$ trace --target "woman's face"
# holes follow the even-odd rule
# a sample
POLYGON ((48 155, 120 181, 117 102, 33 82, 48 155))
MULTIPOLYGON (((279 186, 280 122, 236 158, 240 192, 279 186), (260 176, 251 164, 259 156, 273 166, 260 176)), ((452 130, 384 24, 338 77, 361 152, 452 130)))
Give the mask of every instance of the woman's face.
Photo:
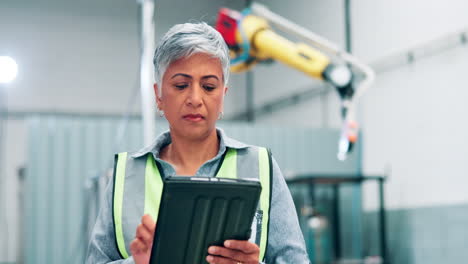
POLYGON ((224 86, 222 66, 218 58, 213 58, 210 54, 197 53, 189 57, 177 60, 170 64, 163 76, 162 81, 162 87, 154 86, 157 100, 158 108, 164 111, 165 116, 170 125, 171 133, 194 140, 209 136, 209 134, 214 132, 216 120, 223 109, 224 96, 227 90, 224 86), (161 96, 159 96, 158 89, 162 90, 161 96))

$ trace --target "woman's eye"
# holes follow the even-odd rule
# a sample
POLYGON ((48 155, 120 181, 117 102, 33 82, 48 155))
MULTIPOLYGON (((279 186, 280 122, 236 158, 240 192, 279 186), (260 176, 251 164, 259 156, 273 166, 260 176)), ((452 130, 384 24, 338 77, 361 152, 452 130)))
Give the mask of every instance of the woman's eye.
POLYGON ((189 86, 186 84, 178 84, 180 85, 175 85, 176 88, 180 90, 184 89, 189 86))
POLYGON ((205 90, 209 91, 213 91, 216 87, 211 85, 205 85, 203 86, 205 90))

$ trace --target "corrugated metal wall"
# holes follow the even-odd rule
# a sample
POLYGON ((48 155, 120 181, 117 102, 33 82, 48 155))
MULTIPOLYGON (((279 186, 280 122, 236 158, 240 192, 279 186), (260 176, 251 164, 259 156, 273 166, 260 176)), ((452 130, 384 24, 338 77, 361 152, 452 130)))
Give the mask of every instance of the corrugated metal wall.
MULTIPOLYGON (((114 153, 126 150, 136 150, 142 147, 141 132, 141 122, 136 119, 129 120, 121 145, 117 146, 117 132, 122 125, 120 120, 116 118, 72 116, 38 116, 29 119, 29 132, 28 157, 25 186, 25 234, 24 241, 25 263, 83 263, 87 244, 88 221, 94 217, 95 209, 91 206, 98 198, 90 187, 91 179, 105 175, 112 166, 114 153)), ((232 137, 251 144, 266 146, 271 148, 275 157, 285 174, 303 173, 356 172, 359 167, 359 153, 353 154, 347 162, 341 163, 336 160, 336 145, 338 132, 331 130, 319 130, 258 126, 240 123, 221 123, 220 125, 232 137)), ((159 122, 158 133, 166 129, 167 125, 159 122)))
MULTIPOLYGON (((92 177, 103 175, 106 169, 113 164, 113 153, 119 149, 115 149, 116 132, 120 125, 119 119, 80 117, 34 117, 29 120, 29 130, 28 159, 26 171, 25 212, 25 263, 83 263, 84 242, 87 231, 82 229, 87 218, 85 208, 87 201, 85 185, 92 177)), ((139 120, 130 120, 125 141, 120 150, 128 148, 135 148, 141 144, 139 131, 141 126, 139 120)))

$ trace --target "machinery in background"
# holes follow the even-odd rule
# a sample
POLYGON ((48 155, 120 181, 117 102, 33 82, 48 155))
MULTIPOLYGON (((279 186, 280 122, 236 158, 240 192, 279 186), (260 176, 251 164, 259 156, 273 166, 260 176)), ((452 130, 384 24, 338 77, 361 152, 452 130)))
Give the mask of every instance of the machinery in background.
POLYGON ((261 4, 255 3, 241 12, 225 8, 220 9, 215 27, 223 36, 231 52, 231 69, 234 73, 248 70, 256 64, 277 60, 314 78, 322 80, 336 88, 341 100, 341 115, 343 122, 341 135, 338 146, 338 160, 345 160, 357 139, 357 133, 358 127, 354 117, 354 107, 356 100, 374 80, 374 74, 373 70, 348 53, 329 41, 286 19, 274 13, 261 4), (299 38, 310 44, 300 43, 295 43, 274 32, 270 24, 283 31, 299 38))
POLYGON ((296 175, 286 180, 294 200, 300 225, 304 235, 309 256, 314 264, 350 264, 354 263, 375 264, 390 264, 387 246, 387 232, 384 185, 388 176, 374 176, 358 174, 320 174, 313 173, 296 175), (361 188, 363 184, 370 182, 377 182, 378 206, 376 214, 367 214, 362 210, 355 210, 359 199, 351 199, 355 190, 349 187, 361 188), (362 233, 358 232, 363 221, 370 225, 374 224, 377 232, 367 230, 362 233))

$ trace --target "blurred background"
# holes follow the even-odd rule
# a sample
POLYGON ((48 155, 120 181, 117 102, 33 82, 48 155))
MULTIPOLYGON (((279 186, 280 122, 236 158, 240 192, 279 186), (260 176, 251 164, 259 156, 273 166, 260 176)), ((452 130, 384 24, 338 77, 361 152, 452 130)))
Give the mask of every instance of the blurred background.
MULTIPOLYGON (((461 0, 436 1, 306 0, 287 1, 267 0, 258 3, 349 51, 372 68, 376 74, 376 80, 357 102, 356 116, 360 124, 359 139, 347 161, 338 161, 336 154, 342 121, 340 115, 340 98, 332 87, 278 62, 256 66, 248 73, 232 74, 225 105, 225 119, 219 124, 232 137, 254 144, 270 147, 290 186, 312 263, 463 263, 467 262, 468 220, 468 149, 467 130, 468 66, 468 2, 461 0)), ((141 112, 140 72, 142 21, 141 0, 1 0, 0 5, 0 56, 8 56, 16 61, 17 77, 0 83, 0 263, 83 263, 90 231, 99 208, 100 196, 113 164, 113 154, 120 151, 136 150, 144 146, 141 112)), ((224 7, 242 11, 250 1, 236 0, 154 0, 154 37, 156 41, 174 24, 202 20, 214 26, 219 8, 224 7)), ((162 118, 155 117, 156 134, 168 127, 162 118)), ((1 64, 0 76, 12 70, 1 64)))

